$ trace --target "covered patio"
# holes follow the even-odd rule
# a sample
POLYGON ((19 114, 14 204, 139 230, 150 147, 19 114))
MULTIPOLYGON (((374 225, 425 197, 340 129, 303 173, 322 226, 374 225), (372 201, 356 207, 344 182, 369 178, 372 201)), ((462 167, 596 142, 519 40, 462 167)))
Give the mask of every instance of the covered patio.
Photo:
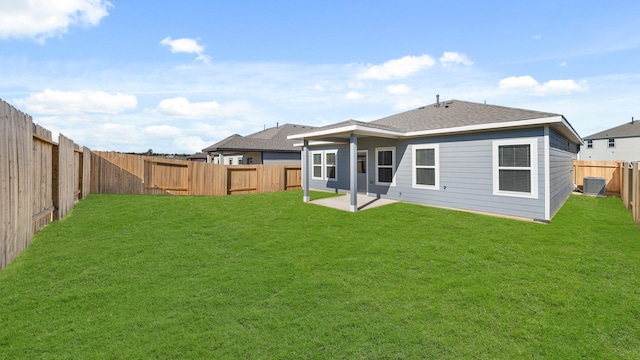
MULTIPOLYGON (((328 198, 324 198, 310 201, 309 203, 344 211, 351 211, 351 196, 348 194, 328 198)), ((398 202, 394 200, 377 198, 363 194, 356 194, 356 203, 359 204, 357 208, 358 211, 370 209, 398 202)))
MULTIPOLYGON (((343 209, 345 205, 342 202, 346 202, 347 208, 343 210, 354 212, 367 208, 371 205, 381 203, 377 206, 383 205, 382 200, 376 197, 372 197, 358 192, 357 176, 358 156, 358 137, 372 137, 396 139, 400 138, 404 134, 392 127, 363 122, 354 120, 350 120, 344 122, 306 133, 298 134, 289 136, 287 139, 302 140, 302 178, 304 194, 303 201, 310 202, 309 191, 310 167, 309 160, 309 148, 311 141, 316 144, 343 143, 347 143, 349 148, 349 177, 350 181, 347 192, 347 196, 342 196, 340 202, 335 204, 335 208, 343 209)), ((330 204, 340 200, 325 200, 330 204)))

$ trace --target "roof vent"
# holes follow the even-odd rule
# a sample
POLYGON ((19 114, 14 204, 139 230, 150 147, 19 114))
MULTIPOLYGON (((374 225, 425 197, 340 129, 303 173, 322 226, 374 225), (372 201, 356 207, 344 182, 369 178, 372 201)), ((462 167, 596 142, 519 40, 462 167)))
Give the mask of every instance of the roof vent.
POLYGON ((436 96, 436 107, 439 107, 440 106, 439 95, 438 93, 436 96))

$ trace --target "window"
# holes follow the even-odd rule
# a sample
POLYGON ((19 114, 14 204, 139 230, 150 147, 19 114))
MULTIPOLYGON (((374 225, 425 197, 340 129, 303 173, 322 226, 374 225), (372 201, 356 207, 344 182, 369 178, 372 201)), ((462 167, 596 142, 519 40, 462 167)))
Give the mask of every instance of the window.
POLYGON ((499 195, 537 198, 538 194, 538 188, 537 173, 538 169, 537 162, 537 138, 527 138, 525 139, 519 139, 496 141, 493 142, 493 178, 494 194, 499 195))
POLYGON ((229 158, 228 160, 228 164, 231 165, 233 165, 233 158, 229 158))
POLYGON ((413 145, 413 187, 419 188, 438 189, 439 187, 439 147, 436 143, 435 145, 413 145))
POLYGON ((323 153, 321 152, 312 152, 312 179, 317 179, 321 180, 323 179, 322 168, 322 159, 323 153))
POLYGON ((609 138, 608 141, 608 147, 610 148, 614 148, 615 146, 615 138, 609 138))
POLYGON ((394 179, 395 163, 395 148, 392 147, 388 148, 376 148, 376 184, 381 185, 395 185, 394 179))
POLYGON ((587 148, 593 148, 593 140, 587 140, 587 148))
POLYGON ((315 151, 311 153, 312 179, 321 180, 328 180, 337 181, 337 150, 326 150, 324 151, 315 151))
POLYGON ((325 175, 327 180, 336 180, 337 176, 337 152, 338 151, 335 150, 331 151, 326 151, 325 154, 325 175))

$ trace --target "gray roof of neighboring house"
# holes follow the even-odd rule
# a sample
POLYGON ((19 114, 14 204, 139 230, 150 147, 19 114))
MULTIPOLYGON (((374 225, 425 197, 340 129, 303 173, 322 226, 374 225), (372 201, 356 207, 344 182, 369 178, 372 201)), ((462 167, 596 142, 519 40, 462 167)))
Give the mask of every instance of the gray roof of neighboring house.
POLYGON ((635 121, 629 122, 619 126, 602 131, 584 138, 586 140, 590 140, 608 138, 613 138, 636 137, 640 137, 640 121, 635 121))
POLYGON ((288 140, 287 136, 315 130, 316 128, 312 126, 292 124, 284 124, 276 127, 270 128, 245 136, 234 134, 202 150, 204 152, 233 151, 250 151, 299 152, 300 148, 294 146, 296 140, 288 140))
POLYGON ((454 100, 450 100, 426 106, 373 121, 372 124, 390 126, 404 132, 431 130, 451 128, 465 126, 497 123, 562 116, 557 114, 522 109, 454 100))

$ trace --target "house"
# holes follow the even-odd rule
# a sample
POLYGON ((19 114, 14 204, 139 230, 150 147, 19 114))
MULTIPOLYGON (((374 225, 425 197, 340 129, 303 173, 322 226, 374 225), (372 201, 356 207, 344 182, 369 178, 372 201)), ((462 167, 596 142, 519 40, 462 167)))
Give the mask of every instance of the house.
POLYGON ((202 152, 198 152, 187 157, 186 161, 202 162, 206 162, 208 157, 206 156, 208 155, 202 152))
POLYGON ((441 102, 370 122, 350 120, 288 137, 297 141, 302 146, 304 202, 309 201, 309 189, 325 190, 350 193, 350 211, 358 210, 357 192, 377 197, 443 207, 545 221, 549 221, 560 208, 573 190, 572 164, 582 140, 563 115, 536 111, 453 100, 441 102))
POLYGON ((640 161, 640 121, 636 121, 632 118, 631 122, 599 132, 584 138, 585 145, 580 149, 579 158, 582 160, 589 160, 600 161, 607 160, 640 161))
POLYGON ((207 156, 207 162, 214 163, 234 165, 239 164, 300 164, 301 160, 300 148, 295 146, 296 141, 286 138, 289 136, 313 130, 315 127, 303 125, 289 124, 283 124, 257 132, 251 135, 243 136, 236 134, 230 136, 202 150, 207 156))

